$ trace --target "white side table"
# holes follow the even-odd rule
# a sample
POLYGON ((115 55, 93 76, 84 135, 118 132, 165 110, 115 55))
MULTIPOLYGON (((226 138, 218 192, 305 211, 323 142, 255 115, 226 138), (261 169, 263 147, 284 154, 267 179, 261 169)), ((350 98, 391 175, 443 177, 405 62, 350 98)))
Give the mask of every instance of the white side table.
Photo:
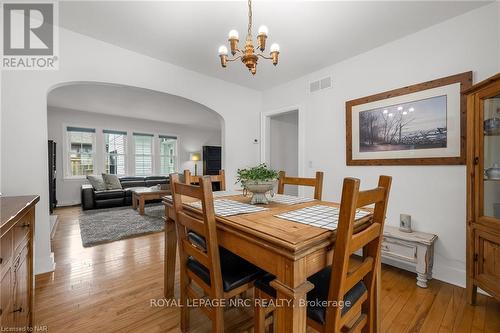
POLYGON ((416 271, 417 275, 417 285, 423 288, 427 288, 427 281, 432 279, 433 256, 434 250, 434 243, 438 235, 415 231, 411 233, 402 232, 398 228, 386 225, 384 228, 384 238, 381 247, 382 260, 387 263, 406 270, 416 271))

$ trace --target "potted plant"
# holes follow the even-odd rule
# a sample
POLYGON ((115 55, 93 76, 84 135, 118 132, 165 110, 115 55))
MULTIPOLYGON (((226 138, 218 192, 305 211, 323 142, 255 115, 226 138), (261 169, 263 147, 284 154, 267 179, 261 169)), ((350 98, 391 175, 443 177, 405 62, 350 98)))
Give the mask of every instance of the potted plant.
POLYGON ((251 204, 268 204, 269 202, 266 196, 266 193, 272 191, 277 181, 279 175, 277 171, 269 168, 264 162, 255 167, 237 170, 237 182, 240 182, 244 190, 244 195, 247 195, 248 192, 252 193, 251 204))

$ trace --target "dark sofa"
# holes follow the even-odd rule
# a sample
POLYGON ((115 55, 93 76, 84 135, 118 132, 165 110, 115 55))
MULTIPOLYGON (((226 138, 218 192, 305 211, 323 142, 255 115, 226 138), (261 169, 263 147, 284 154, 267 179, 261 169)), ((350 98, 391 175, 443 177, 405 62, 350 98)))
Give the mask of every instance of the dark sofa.
POLYGON ((123 189, 117 190, 113 190, 95 191, 91 184, 83 184, 81 188, 81 197, 82 209, 86 210, 100 208, 105 208, 132 205, 132 193, 129 189, 136 187, 149 187, 161 184, 169 184, 169 178, 164 176, 151 176, 147 177, 120 177, 119 179, 123 189))

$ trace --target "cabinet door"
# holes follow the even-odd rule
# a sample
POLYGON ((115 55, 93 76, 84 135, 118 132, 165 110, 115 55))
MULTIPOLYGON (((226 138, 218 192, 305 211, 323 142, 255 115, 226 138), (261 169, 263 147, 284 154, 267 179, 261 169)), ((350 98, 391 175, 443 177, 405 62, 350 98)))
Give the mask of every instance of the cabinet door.
POLYGON ((9 328, 14 326, 12 303, 13 286, 12 279, 12 271, 10 267, 5 268, 7 269, 1 271, 2 275, 0 277, 0 309, 1 313, 0 318, 0 327, 5 328, 9 328))
POLYGON ((500 229, 500 84, 496 84, 478 93, 477 97, 476 106, 479 112, 476 113, 477 128, 476 139, 476 174, 477 184, 476 188, 477 192, 476 203, 477 220, 482 224, 500 229))
POLYGON ((493 292, 498 297, 500 294, 500 236, 481 231, 477 231, 476 234, 477 257, 476 274, 477 280, 488 286, 489 292, 493 292))
POLYGON ((16 262, 14 269, 14 319, 16 327, 27 327, 29 324, 30 306, 29 283, 30 285, 29 270, 29 265, 30 263, 28 255, 29 251, 29 243, 26 243, 22 249, 16 262))

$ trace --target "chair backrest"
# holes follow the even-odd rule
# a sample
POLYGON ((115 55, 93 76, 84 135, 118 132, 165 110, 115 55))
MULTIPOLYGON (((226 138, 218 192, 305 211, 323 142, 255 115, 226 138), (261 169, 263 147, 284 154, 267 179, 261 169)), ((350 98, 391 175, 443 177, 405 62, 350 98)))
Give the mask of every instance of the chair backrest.
POLYGON ((288 177, 286 176, 285 171, 279 171, 279 176, 277 194, 284 194, 284 185, 290 185, 307 186, 314 187, 314 199, 321 200, 322 196, 323 178, 323 172, 317 171, 314 178, 310 178, 288 177))
POLYGON ((176 224, 180 258, 181 258, 181 270, 185 266, 189 258, 192 257, 208 269, 210 273, 210 287, 202 281, 196 281, 203 289, 213 297, 223 297, 223 292, 218 244, 217 238, 215 214, 213 201, 212 186, 209 177, 200 177, 199 187, 189 184, 184 184, 179 182, 179 175, 175 174, 171 174, 172 193, 174 208, 176 216, 175 220, 176 224), (182 200, 187 197, 195 198, 201 201, 202 210, 202 214, 197 214, 191 210, 187 209, 182 200), (190 230, 205 238, 206 242, 206 249, 202 249, 194 245, 189 239, 187 235, 190 230))
MULTIPOLYGON (((217 175, 208 175, 206 176, 210 178, 211 182, 216 182, 220 183, 220 190, 225 192, 226 188, 225 174, 224 170, 219 170, 219 174, 217 175)), ((184 175, 185 183, 188 184, 195 184, 199 183, 202 176, 192 176, 190 170, 185 169, 187 170, 184 170, 184 175)))
MULTIPOLYGON (((345 294, 360 281, 364 282, 367 289, 367 300, 363 302, 361 315, 368 319, 366 324, 370 326, 369 332, 373 332, 373 324, 375 320, 373 297, 375 290, 375 280, 377 269, 380 265, 380 249, 388 200, 392 179, 388 176, 380 176, 378 186, 374 189, 363 191, 359 190, 360 183, 359 179, 349 178, 344 179, 337 232, 334 252, 328 299, 332 301, 344 300, 345 294), (370 226, 358 232, 354 232, 356 209, 374 204, 370 226), (351 255, 359 249, 363 249, 362 261, 353 269, 349 265, 351 255)), ((341 312, 341 307, 327 307, 325 331, 339 332, 344 323, 341 312)))

